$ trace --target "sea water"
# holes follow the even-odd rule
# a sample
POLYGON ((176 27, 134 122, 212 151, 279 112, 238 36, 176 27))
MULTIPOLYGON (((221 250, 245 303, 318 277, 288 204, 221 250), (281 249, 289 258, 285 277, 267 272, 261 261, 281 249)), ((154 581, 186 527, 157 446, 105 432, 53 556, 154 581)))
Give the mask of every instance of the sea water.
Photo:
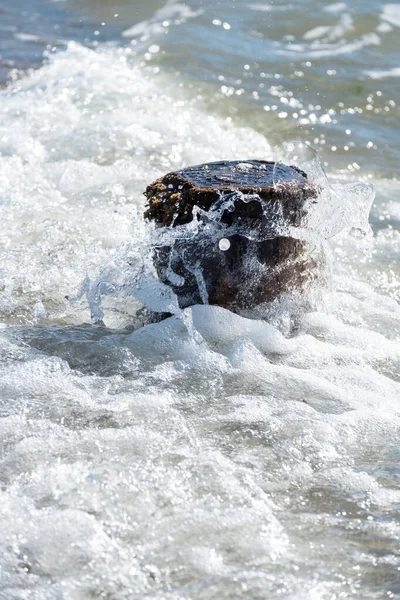
POLYGON ((398 116, 399 87, 396 51, 400 20, 400 4, 378 2, 254 1, 124 3, 71 2, 29 2, 17 9, 1 2, 3 90, 0 95, 0 211, 1 215, 0 314, 0 600, 169 599, 176 600, 400 598, 399 444, 400 414, 400 232, 398 116), (196 306, 180 311, 169 288, 162 288, 151 271, 152 228, 143 221, 144 188, 160 175, 177 168, 219 159, 293 159, 302 143, 317 149, 309 163, 312 176, 323 180, 324 198, 311 222, 313 234, 324 238, 325 282, 304 305, 301 298, 283 299, 271 305, 259 319, 249 319, 218 307, 196 306), (148 324, 145 306, 173 314, 161 323, 148 324))

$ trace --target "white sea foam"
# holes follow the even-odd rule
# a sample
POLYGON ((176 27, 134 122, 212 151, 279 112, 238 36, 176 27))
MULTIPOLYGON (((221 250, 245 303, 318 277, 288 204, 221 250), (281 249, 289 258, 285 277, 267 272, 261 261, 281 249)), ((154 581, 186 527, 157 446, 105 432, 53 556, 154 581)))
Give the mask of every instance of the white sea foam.
POLYGON ((372 79, 376 79, 376 80, 388 78, 386 77, 400 77, 400 67, 393 67, 393 68, 385 70, 369 70, 365 71, 365 74, 372 79))
MULTIPOLYGON (((304 44, 292 44, 288 47, 276 48, 275 52, 283 56, 296 55, 317 59, 332 56, 338 56, 355 52, 365 47, 372 46, 379 46, 381 42, 380 38, 374 31, 361 36, 361 37, 343 44, 343 40, 333 43, 327 41, 313 40, 308 47, 304 44)), ((343 34, 343 30, 338 35, 340 36, 343 34)), ((333 37, 337 37, 335 33, 333 37)))
POLYGON ((14 37, 22 41, 34 42, 40 40, 39 36, 31 34, 20 32, 14 34, 14 37))
POLYGON ((321 41, 316 41, 311 44, 311 48, 320 46, 324 42, 331 42, 337 40, 342 40, 347 33, 352 31, 354 28, 353 20, 350 14, 345 13, 340 19, 337 25, 329 26, 319 26, 310 30, 304 34, 303 38, 307 40, 316 40, 322 37, 321 41))
POLYGON ((382 9, 381 18, 385 21, 397 27, 400 27, 400 6, 399 2, 394 4, 385 4, 382 9))
POLYGON ((175 21, 183 22, 188 19, 196 17, 202 14, 202 9, 197 10, 193 10, 188 6, 175 0, 169 0, 164 6, 155 12, 152 18, 136 24, 123 32, 122 35, 129 38, 140 37, 149 38, 150 36, 158 34, 164 31, 168 26, 170 20, 175 21))
MULTIPOLYGON (((270 308, 268 322, 250 320, 217 307, 197 306, 131 332, 81 324, 90 319, 86 298, 71 305, 65 298, 77 292, 87 274, 93 282, 101 271, 112 274, 116 285, 140 262, 144 234, 142 189, 160 174, 181 166, 225 158, 268 158, 271 147, 262 135, 205 113, 193 102, 167 92, 173 85, 165 78, 157 80, 135 64, 127 50, 90 50, 72 43, 65 52, 52 56, 49 64, 0 93, 0 209, 3 222, 0 309, 4 326, 0 332, 0 532, 1 598, 85 600, 89 597, 218 600, 273 597, 333 599, 375 593, 376 569, 382 568, 392 583, 398 575, 398 470, 400 331, 400 234, 395 228, 382 230, 373 241, 344 236, 329 243, 334 260, 331 287, 311 311, 280 301, 270 308)), ((128 306, 129 296, 114 299, 111 285, 103 305, 106 326, 131 325, 138 303, 128 306)), ((398 181, 377 180, 379 195, 372 217, 378 224, 398 195, 398 181)))
POLYGON ((382 22, 377 26, 376 31, 379 33, 387 33, 393 31, 393 27, 387 22, 382 22))
POLYGON ((336 3, 330 4, 324 7, 324 11, 332 13, 334 14, 339 13, 347 9, 349 7, 343 2, 338 2, 336 3))
POLYGON ((330 26, 317 26, 312 29, 307 31, 303 36, 304 39, 309 40, 319 38, 323 36, 332 29, 331 28, 330 26))
POLYGON ((258 11, 263 12, 277 12, 286 11, 294 8, 295 4, 276 5, 269 2, 267 3, 262 3, 258 4, 252 3, 247 5, 250 10, 258 11))

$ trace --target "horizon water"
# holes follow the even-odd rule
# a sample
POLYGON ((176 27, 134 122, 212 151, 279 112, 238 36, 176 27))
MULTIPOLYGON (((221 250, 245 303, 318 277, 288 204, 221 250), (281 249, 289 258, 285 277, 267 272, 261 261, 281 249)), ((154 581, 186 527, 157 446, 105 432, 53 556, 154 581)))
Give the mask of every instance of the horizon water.
POLYGON ((398 37, 400 24, 400 4, 375 0, 346 2, 275 0, 167 1, 22 0, 12 5, 0 0, 0 207, 2 221, 0 279, 0 600, 164 599, 177 600, 400 598, 400 306, 400 182, 398 37), (324 182, 324 201, 313 215, 312 228, 325 248, 324 284, 304 298, 281 298, 255 320, 204 304, 179 311, 172 297, 144 272, 154 234, 143 219, 145 186, 168 171, 213 160, 288 159, 295 147, 313 153, 307 167, 324 182), (175 313, 160 323, 144 324, 143 307, 175 313))

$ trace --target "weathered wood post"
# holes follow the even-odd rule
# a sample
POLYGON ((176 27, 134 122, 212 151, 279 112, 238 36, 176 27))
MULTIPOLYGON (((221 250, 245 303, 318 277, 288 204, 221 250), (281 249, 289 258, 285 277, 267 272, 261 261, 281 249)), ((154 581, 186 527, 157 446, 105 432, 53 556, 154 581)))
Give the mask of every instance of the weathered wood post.
POLYGON ((224 307, 244 315, 258 306, 275 299, 282 293, 301 288, 314 276, 315 262, 308 254, 305 242, 293 236, 290 229, 304 226, 307 214, 307 201, 314 202, 318 195, 318 189, 299 168, 266 161, 250 160, 245 161, 216 162, 191 167, 165 175, 148 186, 145 193, 149 204, 144 216, 164 231, 168 227, 172 236, 163 236, 159 245, 155 244, 153 261, 160 280, 172 288, 178 297, 180 307, 207 303, 224 307))

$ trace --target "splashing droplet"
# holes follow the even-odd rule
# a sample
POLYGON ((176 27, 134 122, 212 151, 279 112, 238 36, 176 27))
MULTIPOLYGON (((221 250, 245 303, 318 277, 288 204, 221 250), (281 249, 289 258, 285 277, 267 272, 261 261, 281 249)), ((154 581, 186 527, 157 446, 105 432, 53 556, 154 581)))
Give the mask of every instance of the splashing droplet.
POLYGON ((230 247, 231 244, 230 243, 229 239, 225 238, 222 238, 219 242, 219 247, 221 251, 227 251, 230 247))

